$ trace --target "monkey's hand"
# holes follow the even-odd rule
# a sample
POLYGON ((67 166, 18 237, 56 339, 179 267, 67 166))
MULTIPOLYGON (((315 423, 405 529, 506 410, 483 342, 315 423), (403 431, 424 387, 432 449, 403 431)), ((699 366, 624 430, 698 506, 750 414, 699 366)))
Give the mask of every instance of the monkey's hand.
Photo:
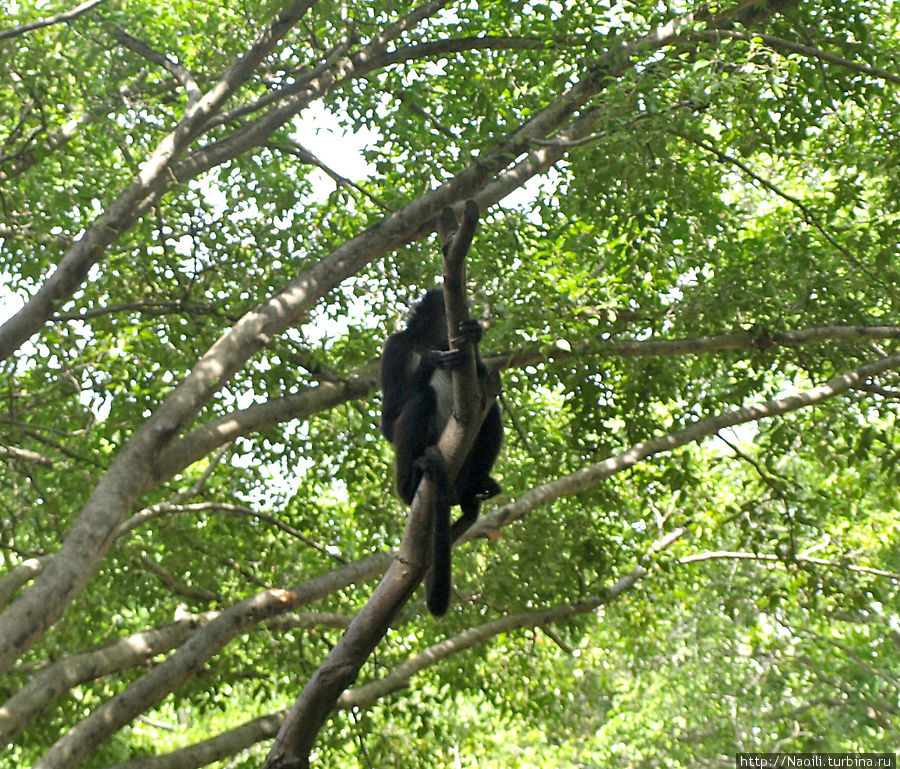
POLYGON ((460 345, 466 342, 470 342, 477 346, 483 337, 483 329, 479 321, 473 318, 469 318, 460 322, 457 329, 457 336, 453 338, 453 344, 460 345))
POLYGON ((449 370, 459 368, 465 364, 469 357, 468 352, 464 350, 443 350, 439 351, 433 351, 430 353, 434 367, 449 370))

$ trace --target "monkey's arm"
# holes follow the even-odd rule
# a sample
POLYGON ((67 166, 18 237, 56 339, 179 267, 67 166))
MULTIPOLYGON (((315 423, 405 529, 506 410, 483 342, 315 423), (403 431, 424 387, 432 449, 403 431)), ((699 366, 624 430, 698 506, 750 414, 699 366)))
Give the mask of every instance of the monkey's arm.
POLYGON ((380 375, 382 391, 382 405, 381 426, 382 432, 389 442, 393 442, 394 425, 410 395, 409 371, 412 346, 404 332, 398 332, 387 338, 381 358, 380 375))

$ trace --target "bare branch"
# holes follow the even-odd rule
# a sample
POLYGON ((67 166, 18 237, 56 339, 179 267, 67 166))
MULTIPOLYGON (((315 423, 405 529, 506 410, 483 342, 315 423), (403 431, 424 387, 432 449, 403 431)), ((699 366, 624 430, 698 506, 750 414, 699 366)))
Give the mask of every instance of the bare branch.
POLYGON ((788 193, 769 180, 754 171, 745 163, 716 148, 710 141, 694 137, 679 131, 670 132, 716 156, 720 161, 733 165, 764 188, 790 203, 798 209, 806 222, 815 229, 838 251, 850 262, 856 266, 874 281, 884 285, 882 278, 859 260, 853 253, 834 238, 804 202, 794 195, 788 193))
MULTIPOLYGON (((695 338, 634 340, 624 339, 571 341, 553 348, 536 347, 484 358, 487 368, 497 371, 587 356, 621 356, 625 357, 699 355, 728 350, 753 350, 774 346, 793 347, 834 341, 857 342, 886 339, 900 339, 900 327, 839 326, 835 325, 793 331, 775 332, 742 331, 695 338)), ((327 383, 224 415, 201 426, 174 443, 153 466, 149 484, 153 486, 173 476, 221 445, 242 436, 294 419, 302 420, 346 402, 369 395, 378 387, 375 363, 342 380, 327 383)))
POLYGON ((268 142, 265 146, 273 150, 280 151, 295 156, 304 163, 314 165, 320 169, 336 182, 338 186, 348 187, 360 193, 372 202, 382 211, 388 211, 389 207, 374 195, 350 179, 342 176, 335 171, 297 142, 291 141, 287 144, 276 142, 268 142))
POLYGON ((145 509, 132 516, 120 526, 116 533, 117 538, 153 519, 174 514, 195 514, 200 512, 215 511, 235 516, 249 517, 264 521, 306 544, 329 558, 343 564, 348 563, 347 559, 342 556, 333 548, 322 544, 276 517, 245 506, 219 502, 201 502, 192 504, 182 504, 162 503, 145 509))
POLYGON ((212 591, 193 587, 182 582, 173 574, 148 556, 140 556, 140 562, 145 569, 157 576, 164 586, 174 594, 181 596, 189 600, 206 603, 217 601, 220 597, 212 591))
POLYGON ((57 766, 76 767, 103 741, 194 675, 203 664, 230 641, 258 623, 328 595, 340 588, 382 573, 390 561, 389 554, 376 554, 286 590, 270 589, 248 598, 222 612, 198 630, 171 655, 121 692, 105 702, 58 740, 32 769, 50 769, 57 766))
POLYGON ((849 390, 870 377, 900 367, 900 354, 867 363, 852 371, 835 376, 823 385, 801 392, 770 400, 758 405, 736 409, 699 420, 679 430, 635 444, 621 453, 564 477, 531 489, 515 500, 480 518, 464 539, 488 536, 512 521, 518 520, 535 508, 563 495, 575 494, 604 479, 623 471, 656 454, 671 452, 680 447, 713 435, 724 428, 778 416, 800 409, 819 405, 849 390))
MULTIPOLYGON (((345 709, 368 707, 379 699, 406 686, 413 675, 451 656, 504 633, 527 627, 540 627, 580 614, 591 612, 603 605, 607 605, 635 586, 648 572, 647 563, 651 556, 669 547, 684 534, 684 529, 678 529, 661 537, 652 544, 638 565, 598 595, 592 596, 574 604, 568 604, 548 609, 507 616, 463 632, 416 654, 383 678, 344 692, 337 701, 336 708, 345 709)), ((107 769, 192 769, 226 757, 272 736, 281 727, 289 712, 285 710, 248 722, 209 739, 169 753, 117 764, 107 769)))
POLYGON ((12 460, 46 466, 52 466, 53 462, 50 458, 33 451, 12 446, 0 445, 0 460, 12 460))
POLYGON ((37 558, 30 558, 20 563, 4 574, 0 581, 0 607, 7 605, 18 590, 42 572, 44 567, 52 556, 44 555, 37 558))

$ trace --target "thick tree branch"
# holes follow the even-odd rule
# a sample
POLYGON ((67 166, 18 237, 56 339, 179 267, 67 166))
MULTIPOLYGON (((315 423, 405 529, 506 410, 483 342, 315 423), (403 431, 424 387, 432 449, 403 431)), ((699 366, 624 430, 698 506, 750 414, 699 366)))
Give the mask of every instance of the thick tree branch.
POLYGON ((177 647, 201 626, 216 616, 218 612, 211 612, 200 615, 187 617, 163 626, 136 633, 99 648, 67 656, 52 663, 36 674, 0 708, 0 740, 4 744, 11 742, 23 728, 56 699, 75 686, 109 674, 148 663, 152 658, 177 647))
POLYGON ((199 629, 167 659, 153 668, 119 694, 104 703, 57 741, 32 769, 54 769, 61 766, 74 769, 103 741, 197 673, 208 660, 231 640, 260 622, 324 597, 341 588, 382 573, 390 559, 389 554, 376 554, 287 590, 267 590, 246 599, 222 612, 199 629))
MULTIPOLYGON (((400 665, 383 678, 344 692, 336 701, 336 709, 366 708, 387 695, 405 687, 412 676, 448 658, 502 634, 528 627, 542 627, 577 615, 594 611, 601 606, 610 604, 636 585, 649 571, 649 561, 655 554, 668 548, 684 534, 685 529, 678 529, 661 537, 652 544, 638 565, 599 594, 584 599, 575 604, 568 604, 548 609, 506 616, 465 631, 418 653, 400 665)), ((283 723, 290 711, 281 711, 248 722, 209 739, 170 753, 117 764, 106 769, 194 769, 212 761, 226 758, 240 750, 270 737, 283 723)))
MULTIPOLYGON (((360 669, 423 578, 431 555, 430 544, 434 522, 435 485, 426 475, 421 482, 410 511, 398 555, 379 584, 340 640, 303 689, 280 729, 264 765, 264 769, 284 769, 308 765, 309 755, 319 731, 331 712, 340 694, 355 681, 360 669)), ((480 422, 473 419, 480 406, 459 401, 460 394, 478 387, 474 356, 470 356, 470 365, 464 373, 453 370, 454 413, 444 430, 438 445, 446 463, 449 478, 455 477, 475 436, 480 422)), ((465 297, 465 259, 477 225, 478 208, 469 201, 462 226, 454 234, 444 232, 444 290, 448 324, 454 329, 468 313, 465 297)), ((443 222, 453 215, 447 208, 443 222)))
MULTIPOLYGON (((623 357, 700 355, 729 350, 751 351, 773 347, 798 347, 826 342, 857 342, 900 339, 900 326, 843 326, 834 325, 781 332, 742 331, 694 338, 633 340, 625 339, 567 341, 566 346, 529 348, 484 358, 487 368, 498 371, 588 356, 623 357)), ((148 489, 173 476, 220 446, 237 438, 294 419, 303 420, 339 405, 372 394, 377 388, 376 365, 372 364, 341 381, 324 384, 227 414, 198 427, 168 448, 153 466, 148 489)))

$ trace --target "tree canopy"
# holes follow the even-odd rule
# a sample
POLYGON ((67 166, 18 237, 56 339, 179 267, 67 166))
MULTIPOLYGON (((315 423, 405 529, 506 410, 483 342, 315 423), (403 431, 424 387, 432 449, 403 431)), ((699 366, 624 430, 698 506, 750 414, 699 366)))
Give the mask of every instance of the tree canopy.
POLYGON ((900 743, 900 541, 898 441, 900 305, 900 4, 873 0, 590 0, 574 3, 521 0, 148 2, 17 0, 0 9, 0 726, 6 765, 37 768, 435 767, 722 766, 738 751, 894 751, 900 743), (495 471, 504 488, 454 550, 454 598, 446 618, 430 617, 420 589, 428 518, 392 493, 392 449, 379 432, 378 360, 383 341, 442 274, 439 216, 475 202, 481 215, 466 265, 471 311, 486 327, 481 353, 503 380, 504 448, 495 471))

